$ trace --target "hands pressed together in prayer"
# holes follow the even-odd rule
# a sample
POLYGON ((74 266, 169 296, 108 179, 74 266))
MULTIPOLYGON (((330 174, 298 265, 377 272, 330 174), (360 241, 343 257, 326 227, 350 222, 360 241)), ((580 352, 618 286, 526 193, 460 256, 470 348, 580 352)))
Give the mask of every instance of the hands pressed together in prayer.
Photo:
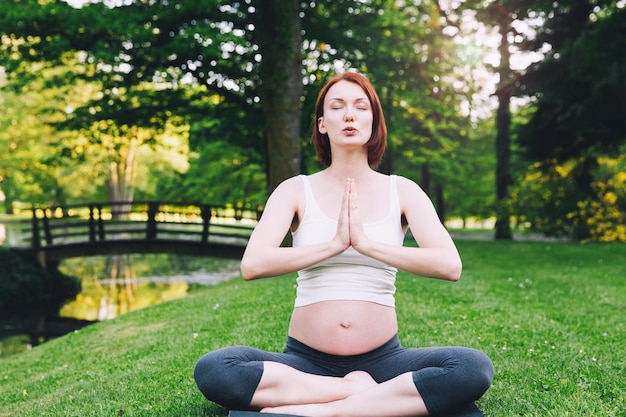
POLYGON ((369 240, 364 230, 358 206, 358 196, 354 178, 347 178, 342 201, 341 209, 338 220, 336 240, 337 239, 345 250, 351 246, 360 253, 365 253, 365 248, 369 240))

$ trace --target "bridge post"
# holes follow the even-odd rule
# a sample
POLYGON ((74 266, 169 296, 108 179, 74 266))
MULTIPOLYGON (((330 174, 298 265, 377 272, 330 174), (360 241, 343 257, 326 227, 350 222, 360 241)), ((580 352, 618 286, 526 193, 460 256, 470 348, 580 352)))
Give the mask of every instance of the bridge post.
POLYGON ((156 239, 157 235, 156 214, 158 210, 159 204, 154 202, 148 202, 148 215, 146 235, 146 240, 151 240, 156 239))
POLYGON ((88 222, 89 232, 89 242, 94 243, 96 240, 94 212, 94 208, 93 204, 89 204, 88 209, 89 207, 89 218, 88 222))
POLYGON ((98 234, 99 240, 103 241, 105 240, 104 225, 102 217, 102 204, 99 204, 95 207, 97 207, 98 213, 98 234))
POLYGON ((51 245, 53 244, 53 240, 48 220, 47 211, 46 209, 43 210, 43 216, 42 221, 44 229, 44 233, 46 244, 47 245, 51 245))
POLYGON ((37 217, 37 209, 33 207, 32 212, 32 229, 31 246, 33 249, 37 249, 41 247, 40 238, 39 223, 37 217))
POLYGON ((210 223, 212 214, 211 205, 202 204, 201 207, 201 216, 203 220, 203 226, 201 236, 201 243, 207 243, 210 229, 210 223))

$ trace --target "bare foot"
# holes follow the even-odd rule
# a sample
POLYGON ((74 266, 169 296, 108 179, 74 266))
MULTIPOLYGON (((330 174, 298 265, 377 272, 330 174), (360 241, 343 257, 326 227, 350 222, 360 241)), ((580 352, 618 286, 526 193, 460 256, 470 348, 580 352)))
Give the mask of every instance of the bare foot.
POLYGON ((291 405, 263 408, 260 413, 266 413, 285 414, 297 416, 318 417, 330 417, 333 415, 330 408, 327 403, 321 403, 319 404, 313 404, 291 405))
MULTIPOLYGON (((299 404, 279 406, 277 407, 268 407, 261 410, 262 413, 288 414, 298 416, 325 417, 330 417, 336 414, 335 405, 340 403, 340 401, 334 401, 329 403, 299 404)), ((351 395, 368 389, 377 385, 376 381, 365 371, 352 371, 342 378, 349 384, 351 395)))
POLYGON ((352 394, 365 390, 377 385, 376 381, 365 371, 353 371, 344 376, 344 379, 349 382, 353 389, 352 394))

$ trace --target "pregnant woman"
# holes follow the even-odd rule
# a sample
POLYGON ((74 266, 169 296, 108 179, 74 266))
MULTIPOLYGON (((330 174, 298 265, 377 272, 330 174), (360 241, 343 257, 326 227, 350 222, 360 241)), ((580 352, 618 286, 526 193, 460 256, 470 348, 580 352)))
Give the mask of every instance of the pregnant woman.
POLYGON ((245 346, 232 346, 208 353, 198 361, 194 372, 197 385, 207 399, 233 410, 258 410, 262 412, 316 417, 335 416, 483 416, 474 403, 491 386, 493 365, 484 352, 464 347, 411 348, 402 346, 399 339, 394 296, 397 269, 424 277, 455 281, 460 278, 462 266, 460 256, 449 234, 441 223, 429 198, 415 182, 401 176, 387 175, 375 171, 386 148, 387 134, 380 101, 370 82, 360 73, 346 72, 331 79, 320 92, 316 107, 316 121, 312 139, 319 159, 326 168, 310 176, 301 175, 285 180, 270 196, 263 214, 250 239, 241 263, 242 276, 247 280, 276 276, 298 271, 296 297, 284 352, 268 352, 245 346), (419 247, 402 246, 408 227, 419 247), (292 247, 280 246, 289 230, 294 238, 292 247))

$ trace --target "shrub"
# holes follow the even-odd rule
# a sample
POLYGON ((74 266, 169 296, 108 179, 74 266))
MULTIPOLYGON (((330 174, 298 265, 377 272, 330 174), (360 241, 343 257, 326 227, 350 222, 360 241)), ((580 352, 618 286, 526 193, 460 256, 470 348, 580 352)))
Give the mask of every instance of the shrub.
POLYGON ((79 285, 78 279, 61 274, 55 267, 45 268, 29 253, 14 249, 0 247, 0 314, 13 313, 26 310, 57 309, 65 301, 78 293, 79 285))
POLYGON ((626 242, 626 162, 623 155, 618 158, 598 158, 594 169, 589 170, 588 159, 571 160, 559 165, 554 160, 547 163, 535 163, 529 168, 524 177, 512 192, 510 202, 512 211, 520 221, 530 224, 531 228, 548 236, 567 236, 580 241, 617 242, 626 242), (589 178, 586 184, 581 184, 581 178, 589 178))
MULTIPOLYGON (((626 242, 626 172, 616 170, 591 184, 596 198, 577 202, 577 211, 570 213, 574 227, 585 228, 589 234, 585 241, 612 242, 626 242)), ((606 159, 600 159, 600 166, 616 168, 620 165, 624 165, 624 156, 616 160, 606 159)))

